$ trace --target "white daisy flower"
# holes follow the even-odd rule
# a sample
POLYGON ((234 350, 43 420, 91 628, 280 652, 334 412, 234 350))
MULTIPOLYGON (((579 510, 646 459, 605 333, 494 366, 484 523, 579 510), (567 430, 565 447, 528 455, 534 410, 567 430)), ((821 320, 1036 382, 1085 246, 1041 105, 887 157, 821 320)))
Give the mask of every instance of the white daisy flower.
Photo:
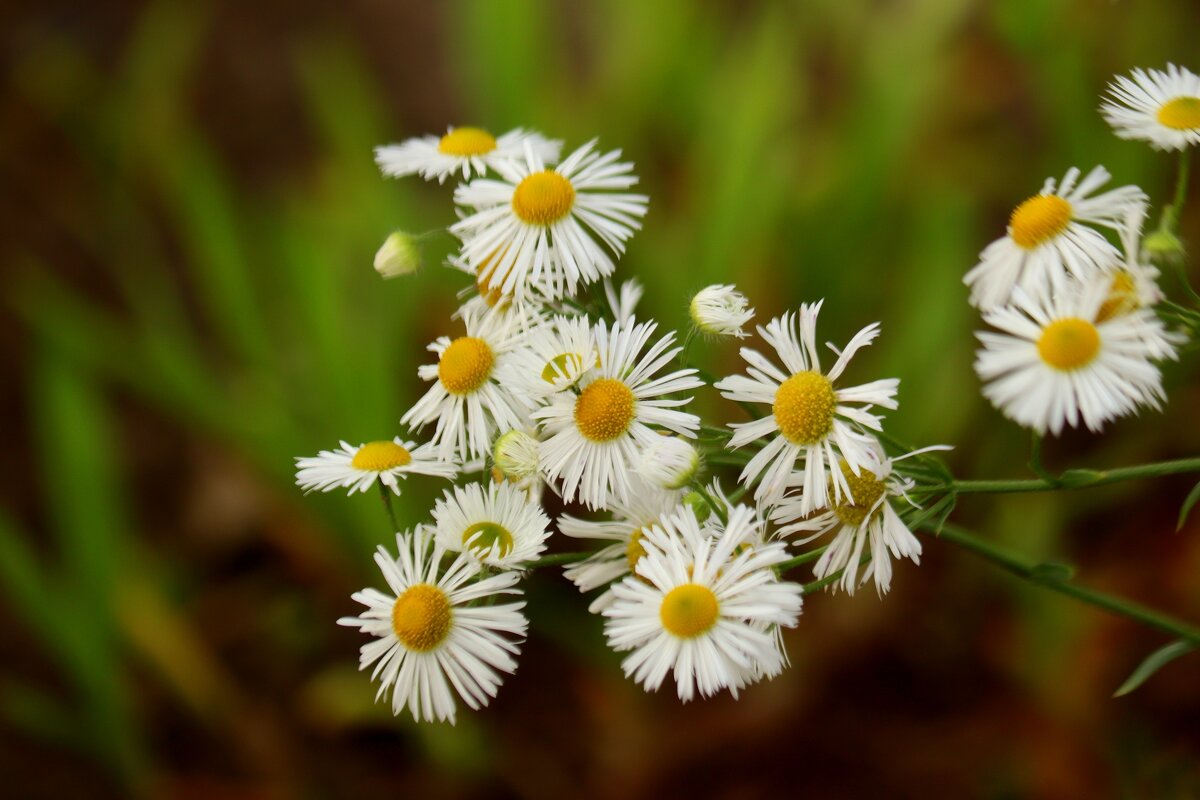
POLYGON ((1147 141, 1158 150, 1182 150, 1200 142, 1200 77, 1185 69, 1169 63, 1166 71, 1134 69, 1131 77, 1117 76, 1109 88, 1109 96, 1101 106, 1101 112, 1120 138, 1147 141))
POLYGON ((680 349, 672 346, 675 334, 669 332, 640 355, 657 326, 653 323, 608 326, 603 320, 594 328, 600 364, 579 382, 579 393, 565 392, 552 396, 548 404, 532 413, 546 436, 541 448, 544 473, 548 482, 562 480, 560 491, 565 501, 578 500, 593 508, 608 506, 612 498, 625 502, 633 495, 631 476, 640 452, 659 436, 654 425, 684 436, 693 436, 700 424, 699 417, 675 409, 690 402, 691 398, 667 399, 667 395, 703 386, 694 369, 676 370, 660 377, 653 377, 671 362, 680 349))
POLYGON ((673 436, 659 436, 642 451, 635 468, 638 474, 651 485, 670 490, 683 488, 695 477, 701 465, 701 457, 696 448, 684 438, 673 436))
POLYGON ((620 255, 646 210, 647 196, 614 191, 626 189, 638 182, 630 163, 618 161, 620 150, 602 154, 593 151, 594 140, 575 151, 556 167, 547 168, 542 158, 530 148, 524 160, 495 167, 502 180, 479 179, 457 188, 454 202, 476 210, 450 228, 453 233, 463 239, 462 253, 484 288, 520 298, 549 275, 551 297, 575 293, 579 283, 590 284, 612 273, 615 267, 608 251, 620 255))
POLYGON ((599 357, 594 329, 591 320, 585 316, 555 316, 546 323, 530 331, 522 346, 513 353, 503 380, 511 386, 515 395, 522 399, 531 409, 541 405, 549 396, 573 387, 596 367, 599 357))
POLYGON ((689 306, 689 314, 697 329, 707 334, 718 336, 734 336, 742 339, 746 335, 742 329, 753 317, 755 313, 754 308, 749 308, 747 298, 732 285, 713 285, 700 290, 693 298, 689 306))
POLYGON ((343 617, 337 622, 378 638, 360 648, 360 670, 375 664, 371 679, 381 678, 376 700, 391 691, 393 713, 398 714, 406 705, 416 721, 455 720, 455 693, 473 710, 487 705, 502 683, 502 674, 514 672, 520 643, 529 624, 520 610, 524 602, 490 606, 480 603, 504 594, 519 595, 517 572, 504 572, 479 580, 480 565, 461 553, 443 570, 444 549, 432 542, 429 532, 419 528, 411 533, 397 534, 398 558, 393 558, 382 545, 374 556, 393 595, 370 588, 354 594, 353 599, 367 607, 360 617, 343 617))
POLYGON ((780 581, 772 567, 788 558, 785 546, 780 541, 743 546, 748 539, 762 540, 753 529, 760 524, 754 511, 742 505, 730 509, 728 526, 707 535, 688 508, 647 529, 641 542, 646 552, 636 565, 636 574, 613 586, 614 601, 602 613, 609 618, 604 628, 610 644, 617 651, 633 650, 621 667, 649 691, 657 690, 668 673, 673 672, 679 698, 689 701, 697 690, 705 697, 727 688, 734 695, 758 674, 772 674, 780 668, 781 654, 774 626, 795 627, 802 604, 800 584, 780 581))
POLYGON ((977 332, 982 347, 977 353, 975 368, 984 383, 983 394, 1009 418, 1040 433, 1059 434, 1065 425, 1076 427, 1081 420, 1091 431, 1099 431, 1108 420, 1134 413, 1140 405, 1158 409, 1164 397, 1161 374, 1153 360, 1176 357, 1169 335, 1148 336, 1148 331, 1162 330, 1162 322, 1147 308, 1138 309, 1101 320, 1098 315, 1109 294, 1111 280, 1102 275, 1075 293, 1063 293, 1048 303, 1035 301, 1018 293, 1015 305, 986 313, 983 321, 1002 332, 977 332))
POLYGON ((497 138, 487 131, 477 127, 452 127, 441 137, 431 135, 413 138, 398 144, 377 147, 375 151, 376 161, 381 171, 386 175, 397 177, 419 174, 426 180, 436 179, 442 184, 450 175, 459 174, 467 181, 474 175, 482 176, 489 170, 496 171, 498 166, 510 161, 522 159, 528 149, 544 162, 557 161, 562 142, 555 140, 549 140, 537 133, 516 129, 497 138))
POLYGON ((1086 280, 1099 273, 1108 272, 1121 255, 1102 233, 1084 223, 1120 231, 1127 221, 1130 211, 1146 204, 1146 195, 1137 186, 1123 186, 1091 197, 1111 176, 1099 165, 1078 183, 1080 171, 1072 167, 1057 186, 1054 179, 1047 179, 1041 192, 1023 202, 1012 212, 1007 235, 991 243, 981 252, 979 264, 965 274, 964 283, 971 288, 970 302, 978 308, 989 310, 1007 303, 1017 287, 1033 298, 1044 299, 1063 289, 1070 277, 1086 280))
MULTIPOLYGON (((497 289, 488 289, 476 280, 475 284, 458 291, 459 299, 467 298, 452 315, 452 319, 464 319, 468 316, 480 316, 490 313, 511 320, 518 330, 527 331, 545 323, 553 313, 552 302, 546 288, 540 285, 532 285, 527 295, 515 304, 512 297, 503 294, 497 289)), ((446 258, 446 266, 476 278, 474 271, 456 254, 446 258)))
POLYGON ((438 501, 432 513, 439 544, 447 550, 465 552, 471 557, 489 566, 504 569, 516 569, 539 556, 544 551, 550 520, 524 490, 508 482, 491 482, 486 487, 476 483, 446 491, 443 499, 438 501))
MULTIPOLYGON (((922 550, 921 543, 908 528, 892 506, 892 498, 900 498, 914 506, 907 493, 916 484, 893 470, 895 461, 932 450, 946 450, 945 445, 923 448, 895 459, 888 459, 878 443, 872 449, 872 458, 856 476, 840 461, 839 467, 852 492, 853 498, 845 497, 831 507, 815 515, 801 511, 800 492, 788 494, 772 514, 772 521, 781 526, 776 533, 781 536, 802 532, 812 533, 798 543, 805 543, 836 530, 836 534, 814 567, 814 574, 819 580, 844 569, 838 584, 849 594, 853 594, 857 586, 873 578, 879 595, 889 592, 893 570, 892 559, 908 558, 918 565, 922 550), (859 579, 859 568, 865 548, 870 557, 869 563, 859 579)), ((789 478, 789 486, 801 490, 806 480, 801 471, 789 478)))
MULTIPOLYGON (((631 572, 645 551, 640 544, 644 530, 680 508, 682 493, 677 491, 665 491, 642 483, 635 490, 627 502, 614 501, 611 505, 612 518, 608 520, 587 520, 564 514, 557 518, 558 528, 564 535, 575 538, 605 541, 609 543, 586 559, 566 568, 565 575, 584 593, 607 585, 631 572)), ((607 589, 588 608, 594 614, 611 603, 612 593, 607 589)))
POLYGON ((349 488, 349 495, 367 491, 378 481, 398 495, 400 491, 399 481, 411 473, 453 479, 458 471, 458 465, 451 461, 443 460, 429 443, 418 446, 413 442, 397 437, 390 441, 373 441, 354 447, 344 441, 340 441, 340 449, 320 452, 317 457, 297 458, 296 484, 306 491, 329 491, 339 488, 349 488))
POLYGON ((523 405, 498 378, 511 351, 520 344, 522 333, 514 318, 496 310, 479 315, 465 314, 466 335, 453 339, 442 336, 427 348, 438 355, 438 363, 419 367, 418 376, 426 381, 435 381, 427 392, 402 418, 401 422, 418 428, 435 421, 436 427, 430 441, 443 459, 456 458, 463 462, 488 453, 495 431, 523 427, 526 419, 523 405))
MULTIPOLYGON (((826 506, 830 480, 825 472, 843 458, 856 476, 870 457, 870 448, 875 440, 864 429, 881 430, 880 418, 869 410, 874 406, 895 410, 898 379, 885 379, 849 388, 838 388, 834 385, 858 350, 870 344, 880 332, 878 322, 861 329, 840 353, 829 344, 838 358, 827 374, 821 371, 816 338, 816 323, 822 302, 802 305, 798 315, 786 314, 757 331, 776 351, 785 366, 783 371, 754 349, 742 348, 740 354, 749 365, 748 376, 728 376, 715 384, 725 398, 739 402, 771 404, 772 415, 747 423, 732 425, 733 433, 727 446, 734 449, 778 433, 746 464, 739 481, 748 486, 759 479, 754 497, 762 506, 774 505, 782 496, 789 475, 799 459, 809 480, 802 499, 807 513, 826 506)), ((835 503, 849 495, 850 486, 836 469, 831 486, 835 503)))

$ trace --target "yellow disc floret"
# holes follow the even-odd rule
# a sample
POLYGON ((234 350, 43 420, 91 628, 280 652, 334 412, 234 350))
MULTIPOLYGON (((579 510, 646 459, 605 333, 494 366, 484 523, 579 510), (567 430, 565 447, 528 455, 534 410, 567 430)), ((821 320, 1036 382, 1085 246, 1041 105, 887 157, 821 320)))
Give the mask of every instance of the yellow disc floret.
POLYGON ((634 394, 622 381, 612 378, 601 378, 588 385, 577 398, 574 411, 574 418, 579 431, 586 438, 595 442, 608 442, 625 433, 634 418, 634 394))
POLYGON ((454 340, 442 353, 438 368, 439 379, 446 390, 452 394, 461 395, 469 394, 475 391, 485 383, 490 375, 494 364, 494 355, 488 344, 480 338, 466 336, 454 340))
POLYGON ((1086 366, 1098 355, 1101 343, 1099 332, 1093 323, 1079 318, 1063 318, 1050 323, 1043 330, 1037 344, 1039 355, 1044 362, 1059 371, 1070 371, 1086 366))
POLYGON ((1128 270, 1120 270, 1115 274, 1108 294, 1097 314, 1097 322, 1103 322, 1117 316, 1121 316, 1135 311, 1140 305, 1135 279, 1128 270))
POLYGON ((681 638, 692 638, 702 634, 712 628, 719 616, 719 604, 716 597, 709 588, 695 583, 689 583, 675 587, 664 598, 660 607, 660 620, 667 631, 681 638))
POLYGON ((548 225, 566 216, 572 208, 575 198, 575 190, 569 180, 553 170, 545 170, 526 176, 515 189, 512 201, 513 210, 520 219, 533 225, 548 225))
POLYGON ((436 648, 450 632, 452 620, 451 604, 445 593, 436 586, 426 583, 412 585, 396 601, 392 610, 392 628, 399 641, 410 651, 427 652, 436 648))
POLYGON ((402 446, 392 441, 375 441, 364 444, 357 450, 352 459, 351 466, 357 469, 367 471, 384 471, 395 468, 406 466, 411 463, 412 457, 409 451, 402 446))
POLYGON ((462 539, 463 545, 468 547, 478 556, 482 557, 490 554, 495 546, 495 554, 502 558, 508 555, 512 551, 514 543, 512 534, 505 527, 493 522, 485 521, 470 525, 463 533, 462 539))
POLYGON ((460 127, 452 130, 440 138, 438 149, 442 154, 453 156, 466 157, 484 155, 496 149, 496 140, 488 131, 475 127, 460 127))
POLYGON ((773 408, 776 423, 781 433, 789 442, 799 445, 810 445, 821 441, 832 431, 836 404, 834 389, 828 378, 819 372, 810 370, 797 373, 784 381, 776 392, 773 408))
POLYGON ((1156 115, 1158 122, 1166 127, 1177 130, 1189 130, 1200 129, 1200 97, 1183 96, 1172 99, 1161 106, 1156 115))
POLYGON ((562 353, 547 362, 541 374, 542 379, 548 383, 553 384, 579 371, 583 363, 583 356, 576 353, 562 353))
MULTIPOLYGON (((843 496, 842 501, 833 507, 833 511, 843 523, 852 526, 859 526, 865 521, 877 502, 883 497, 886 491, 886 484, 867 468, 860 468, 859 476, 854 475, 846 461, 842 460, 839 465, 850 491, 850 497, 843 496)), ((834 492, 830 489, 831 497, 834 492)))
POLYGON ((628 566, 630 572, 636 574, 636 565, 647 552, 641 543, 644 534, 642 528, 633 530, 626 548, 626 558, 628 566))
POLYGON ((1057 195, 1037 195, 1023 202, 1013 211, 1010 221, 1011 238, 1022 248, 1030 250, 1062 233, 1070 223, 1073 211, 1070 203, 1057 195))

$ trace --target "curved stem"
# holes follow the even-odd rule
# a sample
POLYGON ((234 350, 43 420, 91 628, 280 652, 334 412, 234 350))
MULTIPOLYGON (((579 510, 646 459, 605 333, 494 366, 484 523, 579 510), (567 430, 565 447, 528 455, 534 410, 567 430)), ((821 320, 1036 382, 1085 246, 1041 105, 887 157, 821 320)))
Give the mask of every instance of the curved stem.
POLYGON ((392 527, 392 534, 401 531, 399 527, 392 503, 392 494, 388 487, 380 480, 378 483, 383 504, 392 527))
POLYGON ((1068 582, 1062 570, 1042 569, 1042 565, 1024 559, 969 531, 950 523, 942 526, 938 539, 953 543, 1036 585, 1074 598, 1080 601, 1177 637, 1196 645, 1200 645, 1200 627, 1123 598, 1068 582))

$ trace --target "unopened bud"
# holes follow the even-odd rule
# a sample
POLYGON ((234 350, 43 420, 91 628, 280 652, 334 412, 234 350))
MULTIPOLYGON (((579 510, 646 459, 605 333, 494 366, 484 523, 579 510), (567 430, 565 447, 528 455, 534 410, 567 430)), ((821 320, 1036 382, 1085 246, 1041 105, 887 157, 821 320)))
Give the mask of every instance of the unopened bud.
POLYGON ((401 231, 397 231, 390 234, 375 255, 374 268, 385 279, 414 273, 421 265, 421 256, 415 236, 401 231))

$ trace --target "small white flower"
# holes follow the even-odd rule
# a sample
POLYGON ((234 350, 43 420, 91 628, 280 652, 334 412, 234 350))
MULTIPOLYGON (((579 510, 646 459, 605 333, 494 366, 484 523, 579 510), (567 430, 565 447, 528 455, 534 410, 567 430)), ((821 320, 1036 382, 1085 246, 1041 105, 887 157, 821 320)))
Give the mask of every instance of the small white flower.
POLYGON ((433 513, 439 544, 447 550, 465 552, 474 559, 489 566, 505 569, 516 569, 539 556, 544 551, 550 520, 524 490, 508 482, 492 482, 485 487, 477 483, 448 490, 435 507, 433 513))
POLYGON ((426 180, 437 179, 440 184, 448 177, 457 173, 466 181, 474 175, 483 175, 490 169, 495 171, 498 165, 524 157, 527 148, 544 161, 553 162, 557 160, 562 142, 547 139, 539 134, 516 129, 497 138, 487 131, 476 127, 450 127, 444 136, 426 136, 409 139, 402 143, 377 147, 375 151, 377 165, 385 175, 396 177, 419 174, 426 180))
POLYGON ((552 395, 575 386, 597 366, 599 356, 595 333, 590 319, 585 316, 566 317, 556 316, 544 324, 533 329, 509 360, 503 380, 511 386, 514 393, 532 409, 542 404, 552 395))
MULTIPOLYGON (((830 482, 826 472, 842 458, 856 475, 868 460, 874 439, 864 429, 881 430, 879 417, 869 411, 874 406, 895 410, 898 379, 884 379, 854 387, 838 388, 834 385, 858 350, 872 342, 879 332, 878 322, 861 329, 840 353, 830 345, 838 357, 827 375, 821 371, 816 338, 816 322, 822 303, 801 305, 798 317, 787 313, 757 330, 784 363, 783 371, 754 349, 742 348, 740 354, 749 363, 748 376, 728 376, 715 384, 725 398, 739 402, 770 404, 773 414, 749 423, 731 425, 734 431, 727 446, 734 449, 769 436, 771 440, 748 462, 739 480, 748 486, 761 478, 754 496, 761 505, 771 506, 781 498, 789 475, 800 459, 808 480, 803 496, 804 514, 825 506, 830 482)), ((840 471, 833 470, 832 492, 835 503, 850 491, 840 471)))
POLYGON ((547 482, 561 481, 561 495, 567 502, 577 499, 592 508, 607 507, 612 498, 625 502, 632 494, 631 478, 639 453, 659 436, 652 425, 689 437, 699 428, 699 417, 675 409, 690 402, 690 398, 670 399, 666 396, 703 385, 692 369, 679 370, 655 377, 678 353, 673 333, 667 333, 642 354, 657 324, 612 325, 611 330, 603 320, 594 329, 600 364, 578 383, 579 393, 563 392, 551 397, 548 404, 532 413, 546 437, 541 447, 543 467, 547 482))
POLYGON ((1099 431, 1108 420, 1134 413, 1140 405, 1158 409, 1164 397, 1161 372, 1153 360, 1176 357, 1173 341, 1151 310, 1143 308, 1101 319, 1100 312, 1110 292, 1111 280, 1103 275, 1073 293, 1063 293, 1047 304, 1018 294, 1015 306, 997 309, 984 315, 984 321, 1003 333, 981 332, 976 334, 983 346, 977 353, 975 368, 984 383, 984 395, 1009 418, 1038 432, 1058 435, 1065 426, 1076 427, 1081 420, 1091 431, 1099 431))
POLYGON ((622 664, 623 670, 650 691, 657 690, 669 672, 673 672, 679 698, 688 702, 697 691, 705 697, 727 688, 736 697, 740 688, 760 676, 774 675, 783 662, 776 626, 795 627, 801 607, 802 586, 779 580, 772 567, 788 558, 782 542, 763 543, 756 512, 744 506, 733 507, 726 528, 701 527, 692 512, 686 508, 646 530, 642 542, 646 553, 636 564, 636 574, 613 586, 614 601, 602 612, 608 619, 604 628, 611 647, 618 651, 633 650, 622 664))
POLYGON ((427 348, 438 355, 438 363, 420 366, 417 374, 424 380, 434 382, 428 391, 401 419, 402 423, 420 427, 435 421, 436 425, 431 441, 443 459, 455 458, 463 462, 489 453, 492 435, 497 431, 523 427, 526 420, 524 406, 498 378, 510 353, 519 344, 523 334, 513 318, 497 309, 479 315, 469 314, 464 317, 466 335, 453 339, 441 337, 427 348))
POLYGON ((377 638, 360 649, 360 670, 375 664, 371 680, 381 679, 376 700, 391 691, 393 713, 398 714, 406 705, 416 721, 455 720, 455 693, 473 710, 487 705, 502 683, 502 673, 512 673, 528 623, 520 610, 524 602, 485 606, 479 602, 502 595, 520 595, 518 573, 508 572, 477 580, 481 566, 461 554, 443 569, 444 550, 432 542, 428 531, 419 528, 412 533, 397 534, 398 558, 393 558, 382 545, 374 557, 393 595, 370 588, 354 594, 353 599, 367 607, 361 616, 340 618, 337 624, 355 627, 377 638))
POLYGON ((530 148, 523 161, 495 165, 502 180, 479 179, 456 189, 455 203, 476 210, 450 228, 463 241, 462 256, 475 272, 482 287, 523 299, 535 285, 556 298, 575 293, 580 283, 590 284, 612 273, 615 267, 609 252, 620 255, 646 211, 647 196, 614 191, 629 188, 637 182, 630 163, 618 161, 620 150, 602 154, 594 152, 594 140, 575 151, 556 167, 547 168, 542 158, 530 148))
MULTIPOLYGON (((915 482, 893 471, 894 459, 888 459, 881 446, 875 445, 871 459, 856 476, 842 463, 838 466, 852 491, 853 499, 846 497, 821 513, 810 515, 801 512, 800 492, 788 494, 772 514, 772 520, 780 526, 778 536, 807 531, 813 535, 799 541, 803 544, 836 530, 836 534, 814 567, 814 574, 819 580, 844 569, 838 583, 845 592, 853 594, 857 586, 873 578, 879 595, 890 590, 893 558, 908 558, 918 565, 922 550, 921 543, 906 526, 891 504, 892 498, 900 498, 911 504, 907 494, 915 482), (859 579, 859 568, 865 548, 871 558, 859 579)), ((802 472, 796 472, 789 481, 789 486, 801 490, 805 482, 802 472)), ((941 445, 908 453, 904 458, 934 449, 949 449, 941 445)))
POLYGON ((373 441, 355 447, 342 440, 338 450, 320 452, 317 457, 297 458, 297 470, 296 483, 306 491, 328 491, 338 488, 349 488, 349 494, 368 491, 377 480, 400 495, 399 480, 410 474, 420 474, 451 479, 458 473, 458 464, 441 459, 429 443, 420 445, 397 437, 390 441, 373 441))
POLYGON ((1134 69, 1131 78, 1118 75, 1109 87, 1109 96, 1101 106, 1101 112, 1120 138, 1147 141, 1158 150, 1182 150, 1200 142, 1200 77, 1185 69, 1169 63, 1165 71, 1134 69))
POLYGON ((650 484, 669 490, 680 489, 691 481, 699 469, 701 462, 700 454, 694 446, 684 438, 673 436, 660 436, 644 449, 636 465, 636 472, 650 484))
POLYGON ((536 437, 523 430, 511 430, 497 438, 493 448, 493 462, 502 475, 510 479, 521 481, 535 477, 539 471, 540 442, 536 437))
POLYGON ((742 329, 753 317, 755 313, 754 308, 748 308, 747 298, 735 289, 734 285, 712 285, 701 290, 693 298, 689 307, 690 317, 697 328, 704 333, 720 336, 733 336, 743 339, 746 335, 742 329))
POLYGON ((389 235, 374 257, 374 268, 385 279, 411 274, 417 271, 421 263, 421 254, 417 244, 417 238, 399 230, 389 235))
POLYGON ((1047 179, 1041 192, 1023 202, 1012 212, 1007 235, 989 244, 980 255, 980 262, 964 276, 964 283, 971 288, 970 302, 978 308, 989 310, 1008 303, 1017 288, 1036 300, 1044 300, 1064 289, 1069 279, 1088 280, 1097 274, 1110 272, 1120 258, 1120 253, 1093 225, 1120 232, 1130 217, 1130 212, 1146 204, 1146 195, 1137 186, 1125 186, 1092 196, 1111 176, 1099 165, 1078 183, 1080 171, 1072 167, 1057 186, 1054 179, 1047 179))

